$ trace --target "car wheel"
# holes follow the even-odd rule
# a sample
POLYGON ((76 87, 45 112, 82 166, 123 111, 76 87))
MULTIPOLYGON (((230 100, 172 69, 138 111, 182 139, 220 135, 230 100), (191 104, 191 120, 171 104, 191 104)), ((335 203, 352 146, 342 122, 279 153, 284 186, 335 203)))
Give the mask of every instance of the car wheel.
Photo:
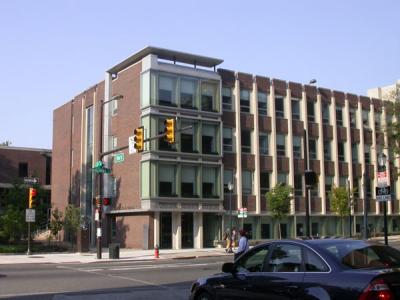
POLYGON ((196 298, 196 300, 213 300, 212 296, 208 293, 207 292, 203 292, 199 294, 196 298))

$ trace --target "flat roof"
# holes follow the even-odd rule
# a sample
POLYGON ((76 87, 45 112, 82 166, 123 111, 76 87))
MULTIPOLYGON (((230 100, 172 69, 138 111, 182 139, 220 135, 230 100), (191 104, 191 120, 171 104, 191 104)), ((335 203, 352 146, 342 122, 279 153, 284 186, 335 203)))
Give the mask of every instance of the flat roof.
POLYGON ((223 61, 222 59, 214 58, 198 55, 182 52, 161 48, 151 46, 147 46, 134 54, 118 64, 106 71, 112 74, 115 74, 122 70, 139 61, 146 56, 150 54, 158 55, 158 58, 173 61, 201 66, 206 67, 214 67, 222 63, 223 61))

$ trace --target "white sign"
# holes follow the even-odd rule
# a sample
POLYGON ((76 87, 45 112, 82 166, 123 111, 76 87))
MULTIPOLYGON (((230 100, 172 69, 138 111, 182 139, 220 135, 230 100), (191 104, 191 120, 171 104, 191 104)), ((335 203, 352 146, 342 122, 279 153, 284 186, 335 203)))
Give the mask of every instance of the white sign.
POLYGON ((99 221, 100 217, 99 219, 99 212, 96 208, 95 215, 95 221, 99 221))
POLYGON ((387 175, 387 171, 382 171, 384 172, 378 172, 377 175, 377 186, 380 187, 384 187, 388 185, 388 179, 387 181, 388 176, 387 175))
POLYGON ((102 235, 102 229, 101 228, 97 228, 97 237, 101 237, 102 235))
POLYGON ((26 222, 32 223, 35 222, 35 209, 26 209, 26 222))
POLYGON ((130 136, 128 139, 129 149, 129 154, 133 154, 136 153, 136 150, 134 146, 135 145, 134 136, 130 136))

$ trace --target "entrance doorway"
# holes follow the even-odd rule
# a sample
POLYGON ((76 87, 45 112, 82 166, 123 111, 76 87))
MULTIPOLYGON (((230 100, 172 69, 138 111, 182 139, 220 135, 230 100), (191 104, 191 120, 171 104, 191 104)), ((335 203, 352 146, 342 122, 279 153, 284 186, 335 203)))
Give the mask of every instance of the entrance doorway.
POLYGON ((214 247, 214 242, 215 240, 219 240, 221 236, 220 232, 221 224, 220 226, 221 220, 221 216, 219 216, 215 213, 203 213, 203 245, 202 247, 206 248, 210 248, 214 247))
POLYGON ((182 212, 181 217, 181 229, 182 229, 181 233, 181 238, 182 248, 194 248, 194 243, 193 222, 193 213, 189 212, 182 212))
POLYGON ((171 249, 172 247, 172 213, 170 212, 161 212, 160 215, 160 248, 163 249, 171 249))

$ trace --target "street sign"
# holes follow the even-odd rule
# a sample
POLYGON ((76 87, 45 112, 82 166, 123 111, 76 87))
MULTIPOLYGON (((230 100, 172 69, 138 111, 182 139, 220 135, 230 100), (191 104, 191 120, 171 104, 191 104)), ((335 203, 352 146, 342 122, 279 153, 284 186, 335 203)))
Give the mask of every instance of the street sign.
POLYGON ((247 208, 240 208, 238 214, 238 218, 247 218, 247 208))
POLYGON ((101 161, 97 161, 95 164, 94 168, 92 168, 93 172, 98 173, 107 173, 105 174, 111 173, 111 169, 104 167, 104 163, 101 161))
POLYGON ((39 182, 39 178, 35 177, 24 177, 24 184, 38 184, 39 182))
POLYGON ((35 209, 26 209, 26 222, 32 223, 35 222, 35 209))
POLYGON ((114 155, 114 163, 120 163, 124 162, 124 153, 118 153, 114 155))
POLYGON ((388 186, 384 187, 376 187, 376 201, 380 202, 389 201, 391 200, 390 187, 391 186, 388 186))
POLYGON ((128 139, 129 149, 129 154, 133 154, 136 153, 135 144, 134 136, 130 136, 128 139))
POLYGON ((377 186, 380 187, 384 187, 388 185, 388 180, 387 171, 382 171, 377 173, 377 186))

